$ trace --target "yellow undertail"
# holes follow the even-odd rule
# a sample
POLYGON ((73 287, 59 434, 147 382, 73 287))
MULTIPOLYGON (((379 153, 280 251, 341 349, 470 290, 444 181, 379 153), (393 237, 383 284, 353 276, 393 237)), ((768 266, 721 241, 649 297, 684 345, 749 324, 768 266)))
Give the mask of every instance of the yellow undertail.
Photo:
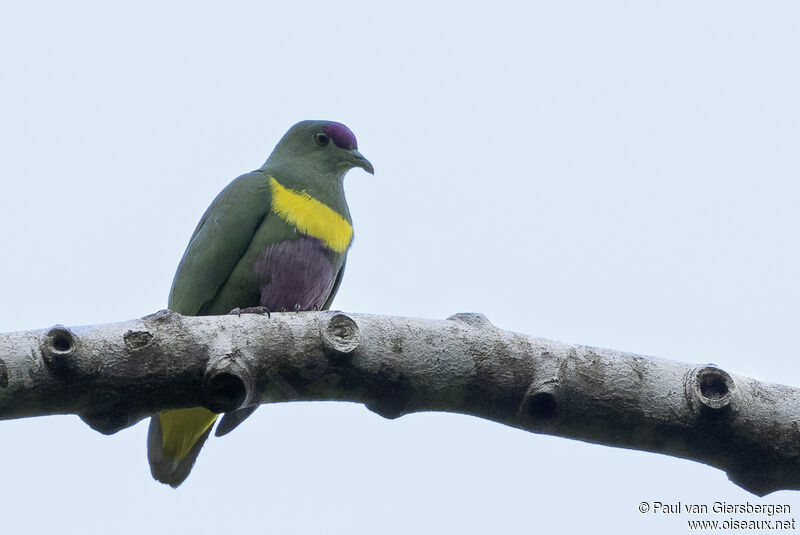
POLYGON ((214 423, 218 415, 202 407, 176 410, 159 413, 162 437, 162 454, 164 458, 179 461, 185 458, 193 446, 214 423))

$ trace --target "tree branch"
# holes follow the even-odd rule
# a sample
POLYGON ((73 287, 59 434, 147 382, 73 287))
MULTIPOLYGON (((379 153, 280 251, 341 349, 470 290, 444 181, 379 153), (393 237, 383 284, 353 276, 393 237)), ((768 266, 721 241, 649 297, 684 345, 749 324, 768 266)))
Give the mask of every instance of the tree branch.
POLYGON ((0 419, 74 413, 99 432, 113 433, 161 410, 201 405, 220 413, 246 405, 296 400, 343 400, 363 403, 371 410, 389 419, 417 411, 445 411, 469 414, 535 432, 692 459, 722 469, 734 483, 760 496, 780 489, 800 489, 800 390, 730 374, 713 365, 697 366, 622 352, 560 343, 497 329, 481 314, 457 314, 444 321, 330 312, 308 312, 261 315, 187 317, 165 311, 127 322, 79 328, 61 327, 0 335, 0 419))

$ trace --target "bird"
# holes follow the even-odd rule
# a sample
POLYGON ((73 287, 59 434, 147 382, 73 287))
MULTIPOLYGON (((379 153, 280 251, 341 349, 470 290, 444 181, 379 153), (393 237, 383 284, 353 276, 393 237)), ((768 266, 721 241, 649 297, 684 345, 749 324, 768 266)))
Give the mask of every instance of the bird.
MULTIPOLYGON (((343 178, 350 169, 359 168, 374 175, 373 165, 359 152, 355 134, 341 122, 312 120, 297 123, 281 138, 262 167, 236 178, 217 195, 197 224, 175 274, 168 299, 168 309, 187 316, 325 310, 329 308, 342 280, 348 251, 353 241, 353 225, 343 189, 343 178)), ((148 458, 152 475, 156 480, 176 488, 187 478, 218 416, 205 407, 164 411, 151 417, 147 442, 148 458)), ((217 427, 216 436, 228 433, 256 409, 254 405, 226 413, 217 427)))

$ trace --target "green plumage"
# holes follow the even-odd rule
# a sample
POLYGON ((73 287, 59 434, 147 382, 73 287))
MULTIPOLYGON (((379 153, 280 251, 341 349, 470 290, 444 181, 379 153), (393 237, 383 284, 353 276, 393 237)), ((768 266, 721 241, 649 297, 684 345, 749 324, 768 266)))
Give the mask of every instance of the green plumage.
MULTIPOLYGON (((268 214, 271 200, 268 177, 259 170, 237 178, 223 190, 208 208, 195 229, 183 258, 176 273, 167 304, 170 309, 185 315, 204 315, 225 314, 237 307, 254 306, 244 304, 257 302, 256 288, 236 283, 233 272, 251 245, 255 234, 268 214), (226 291, 231 294, 230 299, 237 304, 227 308, 215 306, 215 298, 219 292, 226 291), (229 285, 236 286, 236 291, 226 290, 229 285), (230 284, 225 283, 230 278, 230 284)), ((291 231, 287 224, 282 236, 275 235, 274 241, 291 238, 291 231)))
MULTIPOLYGON (((238 177, 216 197, 198 223, 176 272, 168 302, 170 309, 185 315, 205 315, 226 314, 235 309, 263 306, 273 311, 324 309, 329 307, 341 280, 350 239, 340 248, 342 231, 353 232, 343 189, 343 177, 350 168, 358 166, 372 173, 372 166, 357 150, 354 136, 343 124, 324 121, 304 121, 291 128, 281 140, 262 169, 238 177)), ((152 418, 148 439, 148 455, 153 475, 158 480, 176 487, 187 477, 204 441, 208 437, 216 415, 202 408, 166 412, 152 418)), ((255 408, 242 408, 226 416, 217 432, 228 432, 250 414, 255 408)))

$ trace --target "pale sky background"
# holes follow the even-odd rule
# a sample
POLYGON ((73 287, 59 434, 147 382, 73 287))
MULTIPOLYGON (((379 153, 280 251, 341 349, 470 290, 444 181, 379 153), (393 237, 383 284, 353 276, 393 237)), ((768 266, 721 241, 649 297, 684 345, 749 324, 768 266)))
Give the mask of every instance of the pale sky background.
MULTIPOLYGON (((0 3, 0 225, 2 236, 0 331, 123 321, 163 309, 175 268, 198 218, 218 191, 236 176, 260 166, 286 129, 301 119, 334 119, 348 124, 377 171, 374 178, 356 169, 345 180, 356 236, 335 309, 440 319, 459 311, 483 312, 499 327, 562 341, 607 347, 695 363, 713 362, 733 372, 798 386, 799 258, 800 6, 793 2, 379 2, 51 2, 0 3)), ((790 503, 800 521, 800 493, 781 491, 761 500, 733 485, 720 470, 684 460, 542 436, 462 415, 425 413, 388 421, 355 404, 301 403, 263 407, 233 434, 208 442, 187 482, 177 492, 151 480, 145 454, 146 421, 106 438, 71 415, 0 422, 2 532, 9 533, 241 533, 318 534, 543 532, 684 533, 686 516, 658 518, 637 512, 640 500, 691 503, 790 503)))

